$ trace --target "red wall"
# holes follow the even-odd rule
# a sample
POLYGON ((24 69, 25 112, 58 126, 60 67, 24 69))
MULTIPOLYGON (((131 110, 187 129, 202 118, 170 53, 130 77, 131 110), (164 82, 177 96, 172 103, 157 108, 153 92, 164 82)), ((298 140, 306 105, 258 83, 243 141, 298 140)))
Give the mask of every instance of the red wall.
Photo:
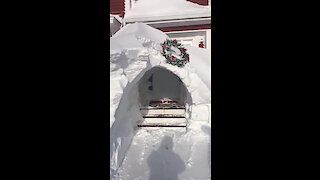
POLYGON ((160 28, 156 28, 164 32, 179 31, 194 30, 209 29, 211 29, 211 24, 206 24, 208 25, 200 25, 186 26, 170 27, 160 28))
POLYGON ((110 13, 116 15, 118 15, 122 17, 124 16, 124 0, 110 0, 110 13))
POLYGON ((187 1, 199 4, 200 5, 208 5, 208 1, 210 0, 187 0, 187 1))

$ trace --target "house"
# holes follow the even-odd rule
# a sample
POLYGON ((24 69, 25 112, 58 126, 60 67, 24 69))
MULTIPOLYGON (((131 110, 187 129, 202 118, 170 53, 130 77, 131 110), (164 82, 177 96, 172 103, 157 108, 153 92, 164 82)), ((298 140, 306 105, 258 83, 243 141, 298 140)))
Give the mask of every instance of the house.
POLYGON ((139 22, 145 23, 166 33, 170 38, 174 39, 186 46, 193 46, 205 48, 211 48, 211 0, 110 0, 110 36, 113 34, 123 26, 134 23, 139 22))

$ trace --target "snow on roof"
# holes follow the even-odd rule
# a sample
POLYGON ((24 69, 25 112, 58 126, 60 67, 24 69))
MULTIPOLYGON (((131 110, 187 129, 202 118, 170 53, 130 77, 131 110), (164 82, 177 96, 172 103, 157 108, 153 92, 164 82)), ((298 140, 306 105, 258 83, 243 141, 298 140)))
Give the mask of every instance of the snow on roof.
POLYGON ((153 21, 158 20, 179 19, 190 18, 207 17, 211 17, 211 10, 210 6, 203 6, 184 0, 140 0, 133 4, 131 9, 125 12, 124 21, 128 22, 141 21, 153 21))

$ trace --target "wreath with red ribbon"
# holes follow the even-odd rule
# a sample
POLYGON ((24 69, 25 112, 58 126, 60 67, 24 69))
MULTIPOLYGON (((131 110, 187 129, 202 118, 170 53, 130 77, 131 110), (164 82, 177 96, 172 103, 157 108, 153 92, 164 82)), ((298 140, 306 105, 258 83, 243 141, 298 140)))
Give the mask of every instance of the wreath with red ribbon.
POLYGON ((167 39, 164 43, 161 44, 162 48, 161 54, 166 58, 166 62, 173 65, 180 67, 182 67, 187 63, 189 62, 189 55, 184 47, 174 39, 174 40, 167 39))

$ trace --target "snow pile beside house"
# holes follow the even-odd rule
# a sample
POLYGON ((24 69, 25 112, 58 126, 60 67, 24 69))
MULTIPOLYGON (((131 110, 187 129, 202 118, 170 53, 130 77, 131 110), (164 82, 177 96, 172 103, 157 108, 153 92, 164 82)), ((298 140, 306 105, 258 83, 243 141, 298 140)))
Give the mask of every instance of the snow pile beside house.
POLYGON ((138 82, 148 70, 157 67, 163 68, 170 71, 179 77, 186 88, 189 94, 192 99, 191 103, 187 106, 188 117, 190 122, 198 120, 210 122, 211 89, 210 76, 210 53, 208 50, 195 48, 187 48, 190 55, 190 62, 185 67, 181 68, 167 64, 164 57, 160 54, 161 44, 169 37, 160 31, 144 24, 137 23, 125 26, 110 39, 110 48, 111 52, 110 57, 110 145, 110 164, 111 162, 110 176, 112 177, 120 165, 131 142, 137 127, 137 122, 142 119, 140 112, 139 91, 138 82))
POLYGON ((190 59, 194 59, 190 61, 190 65, 196 70, 196 73, 207 86, 210 90, 211 92, 211 51, 210 49, 206 49, 194 47, 189 46, 191 47, 186 47, 188 54, 189 52, 190 58, 190 59))

